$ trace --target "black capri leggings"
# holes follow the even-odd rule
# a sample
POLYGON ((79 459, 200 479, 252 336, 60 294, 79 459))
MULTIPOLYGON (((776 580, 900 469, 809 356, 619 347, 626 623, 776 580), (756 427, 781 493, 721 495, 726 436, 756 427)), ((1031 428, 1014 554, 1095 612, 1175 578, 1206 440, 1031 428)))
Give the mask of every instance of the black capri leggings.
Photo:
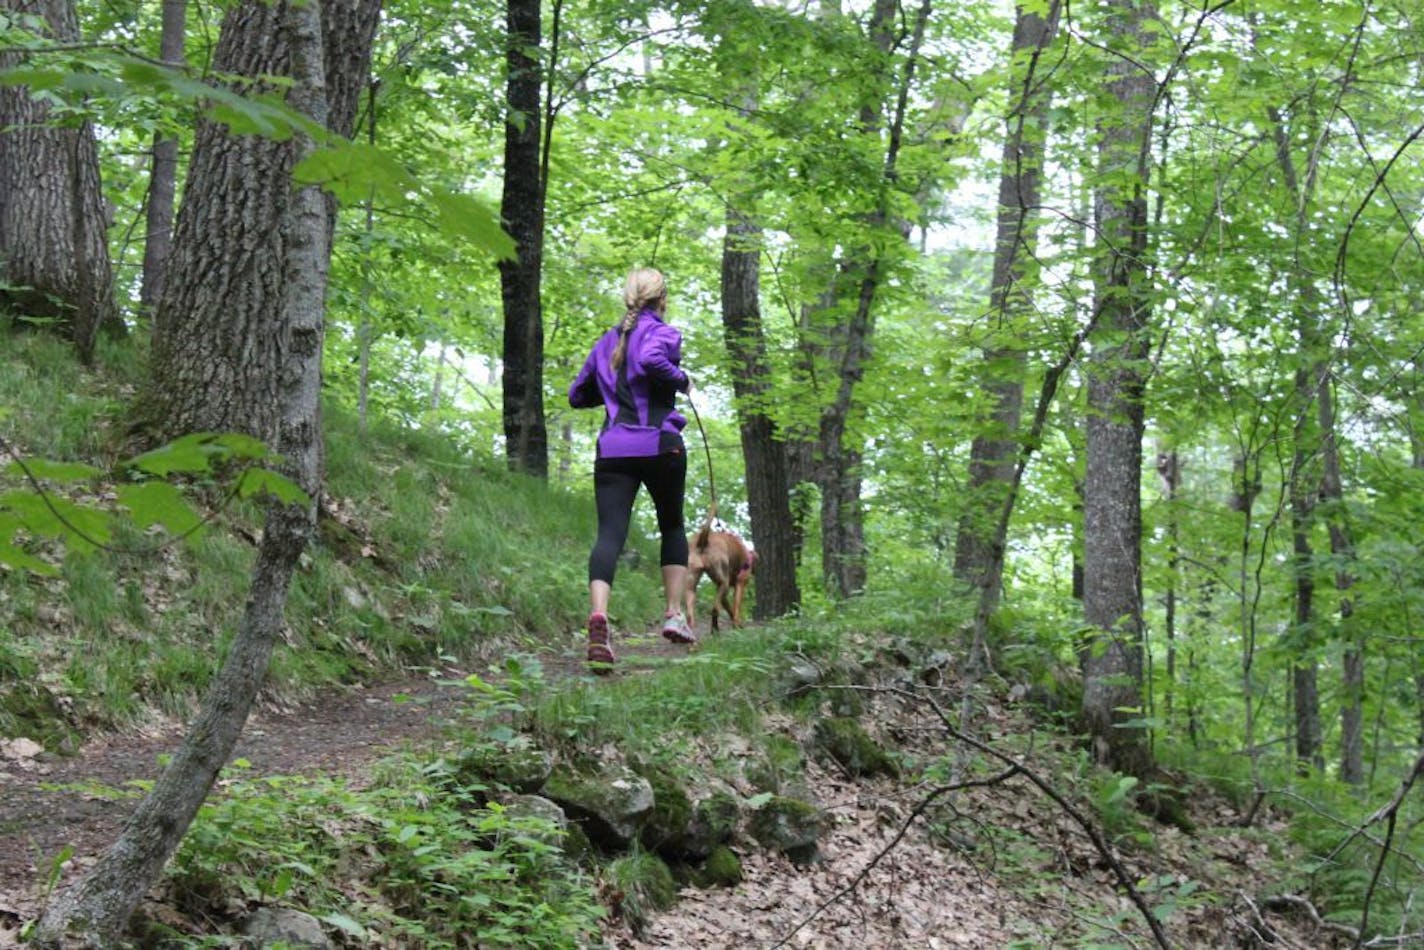
POLYGON ((619 555, 627 539, 634 502, 640 485, 646 485, 654 503, 661 537, 660 564, 686 566, 688 562, 688 546, 685 533, 683 512, 687 466, 686 454, 680 451, 651 456, 596 460, 594 472, 595 498, 598 522, 597 537, 589 558, 589 581, 600 580, 612 584, 619 555))

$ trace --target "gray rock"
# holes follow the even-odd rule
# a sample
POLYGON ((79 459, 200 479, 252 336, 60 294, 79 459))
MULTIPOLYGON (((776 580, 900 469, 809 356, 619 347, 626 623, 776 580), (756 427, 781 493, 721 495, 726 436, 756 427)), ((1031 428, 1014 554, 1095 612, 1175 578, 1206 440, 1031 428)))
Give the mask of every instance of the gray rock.
POLYGON ((529 794, 515 794, 507 797, 503 802, 506 815, 512 818, 537 818, 548 822, 562 832, 568 828, 568 819, 563 810, 554 802, 541 796, 529 794))
POLYGON ((798 865, 812 864, 819 859, 818 840, 823 820, 821 809, 806 802, 777 795, 755 812, 750 819, 749 828, 754 838, 764 847, 781 852, 798 865))
POLYGON ((694 802, 686 830, 681 843, 683 855, 695 859, 706 859, 716 847, 730 840, 740 819, 740 807, 737 797, 729 791, 716 790, 694 802))
POLYGON ((260 907, 244 920, 241 926, 246 946, 258 950, 279 945, 307 950, 332 950, 334 944, 326 935, 320 922, 312 915, 289 908, 275 907, 260 907))
POLYGON ((533 746, 502 746, 491 745, 472 748, 463 754, 457 764, 457 775, 460 781, 467 785, 492 782, 518 793, 533 793, 540 790, 552 772, 553 764, 552 756, 544 750, 533 746))
POLYGON ((567 766, 556 767, 544 786, 543 794, 563 808, 565 813, 580 824, 594 843, 607 850, 625 850, 637 837, 639 828, 654 807, 654 792, 649 782, 625 766, 607 764, 588 770, 577 770, 567 766))

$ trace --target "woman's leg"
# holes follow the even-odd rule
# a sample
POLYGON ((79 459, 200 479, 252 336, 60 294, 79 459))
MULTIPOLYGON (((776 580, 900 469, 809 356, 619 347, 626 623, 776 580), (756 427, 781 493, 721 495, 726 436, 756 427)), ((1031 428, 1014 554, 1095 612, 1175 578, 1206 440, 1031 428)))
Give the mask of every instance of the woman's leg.
MULTIPOLYGON (((660 454, 653 462, 645 482, 654 502, 660 534, 660 559, 666 604, 667 617, 681 619, 687 574, 688 546, 685 532, 684 511, 686 472, 687 461, 684 452, 660 454)), ((690 639, 690 631, 686 631, 684 623, 678 626, 676 640, 690 639)))
POLYGON ((598 528, 595 542, 590 553, 588 571, 592 612, 606 613, 618 558, 627 539, 632 510, 640 482, 637 472, 629 471, 624 460, 601 460, 595 464, 594 484, 598 528))
POLYGON ((590 614, 588 620, 588 637, 587 658, 595 673, 609 673, 616 658, 612 648, 607 612, 612 583, 619 555, 626 540, 633 505, 640 482, 637 471, 628 471, 617 460, 601 461, 595 463, 595 503, 598 519, 598 532, 589 560, 590 614))

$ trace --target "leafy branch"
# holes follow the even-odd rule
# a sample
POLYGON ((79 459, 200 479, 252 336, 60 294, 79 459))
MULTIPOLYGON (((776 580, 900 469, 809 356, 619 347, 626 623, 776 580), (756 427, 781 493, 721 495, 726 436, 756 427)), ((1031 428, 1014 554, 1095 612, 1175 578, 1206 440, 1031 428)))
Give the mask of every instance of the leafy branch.
POLYGON ((6 469, 21 476, 28 488, 0 493, 0 564, 46 575, 57 573, 53 566, 21 549, 12 539, 22 529, 36 536, 51 537, 112 553, 151 554, 195 536, 236 499, 270 496, 284 503, 304 503, 308 497, 293 481, 259 464, 276 458, 260 440, 240 434, 197 433, 189 435, 123 462, 120 467, 158 478, 116 487, 116 499, 140 528, 161 523, 171 534, 155 545, 137 548, 113 544, 109 512, 66 500, 45 486, 44 481, 61 483, 95 479, 102 474, 98 468, 85 464, 23 458, 11 442, 0 436, 0 450, 12 460, 6 469), (171 475, 205 475, 229 460, 243 463, 218 507, 200 517, 172 484, 162 480, 171 475))

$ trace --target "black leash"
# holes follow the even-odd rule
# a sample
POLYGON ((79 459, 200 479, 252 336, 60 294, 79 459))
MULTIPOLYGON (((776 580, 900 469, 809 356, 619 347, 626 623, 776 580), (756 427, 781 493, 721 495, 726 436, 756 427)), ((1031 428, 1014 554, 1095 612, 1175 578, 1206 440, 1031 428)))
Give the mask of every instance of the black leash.
POLYGON ((717 517, 717 505, 710 447, 705 431, 695 404, 689 391, 687 395, 688 403, 691 408, 701 436, 706 457, 711 503, 710 508, 709 523, 717 517))

